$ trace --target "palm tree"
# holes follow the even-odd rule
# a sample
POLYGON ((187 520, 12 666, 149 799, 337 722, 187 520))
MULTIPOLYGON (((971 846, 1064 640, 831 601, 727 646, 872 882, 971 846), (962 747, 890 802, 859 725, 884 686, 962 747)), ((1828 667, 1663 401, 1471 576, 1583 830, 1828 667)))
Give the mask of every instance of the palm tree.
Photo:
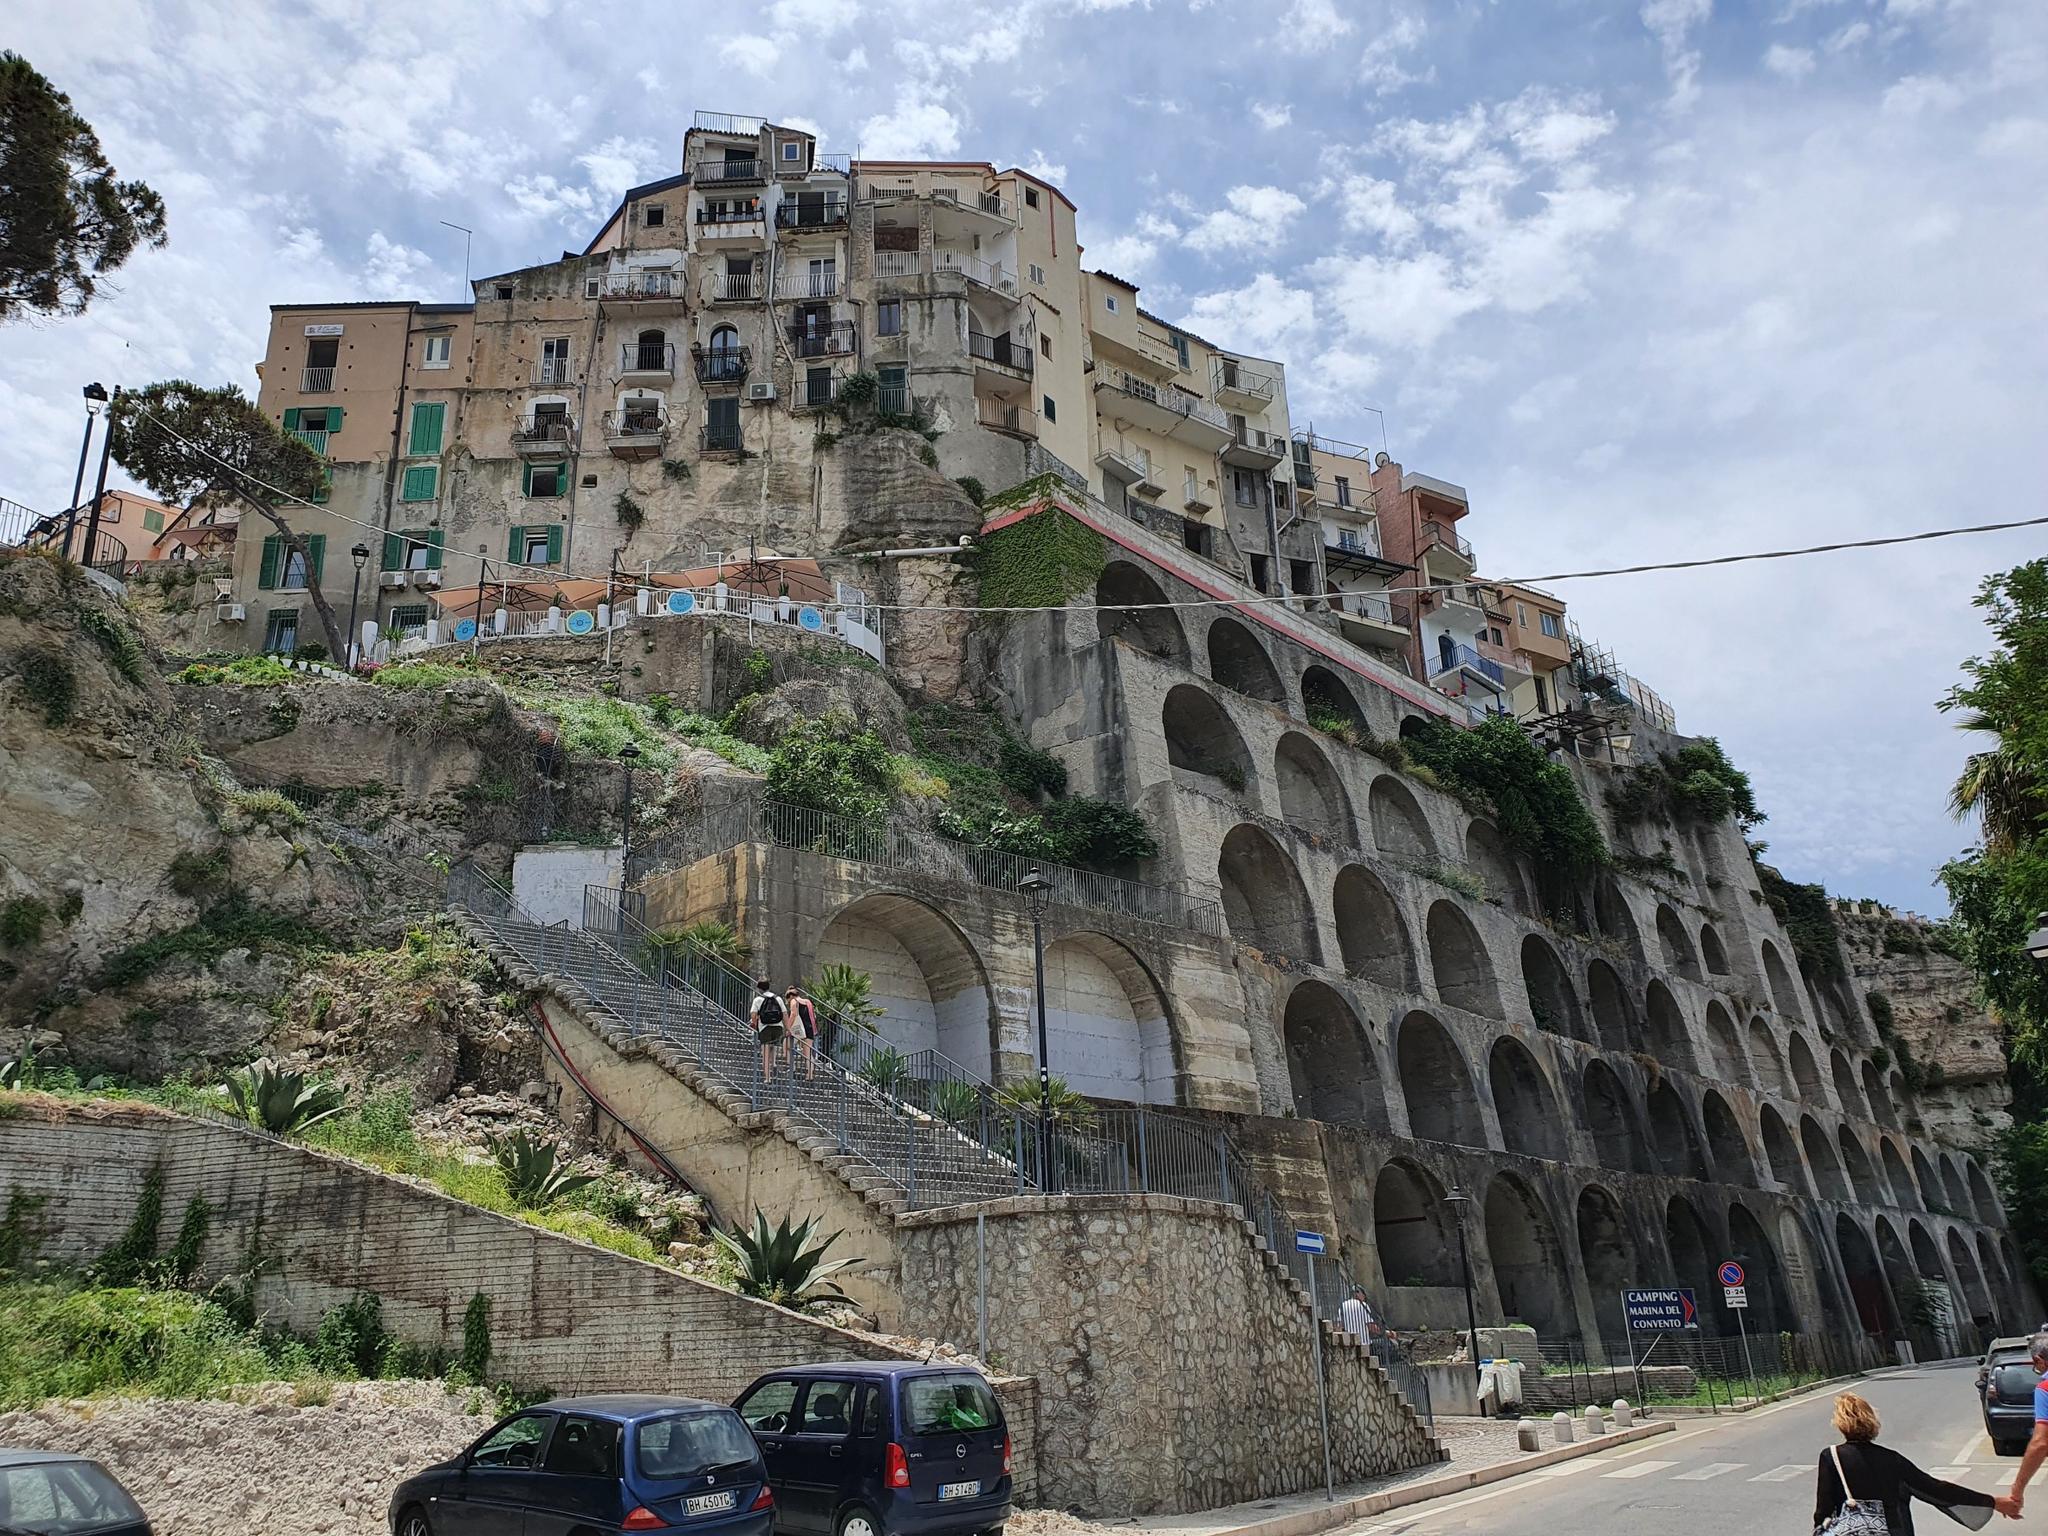
POLYGON ((1998 735, 1999 745, 1970 755, 1951 791, 1948 808, 1959 821, 1977 814, 1982 825, 1984 845, 1989 853, 2007 853, 2039 828, 2043 813, 2043 785, 2035 766, 1989 716, 1974 713, 1959 723, 1962 730, 1998 735))

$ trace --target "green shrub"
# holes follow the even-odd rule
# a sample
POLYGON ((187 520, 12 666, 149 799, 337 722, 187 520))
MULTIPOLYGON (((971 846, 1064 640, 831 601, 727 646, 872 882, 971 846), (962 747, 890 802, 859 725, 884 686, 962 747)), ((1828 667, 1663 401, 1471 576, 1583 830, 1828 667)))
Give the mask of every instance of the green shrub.
POLYGON ((882 1045, 873 1049, 862 1063, 859 1072, 861 1078, 883 1094, 897 1095, 909 1076, 909 1062, 907 1056, 893 1047, 882 1045))
POLYGON ((102 965, 99 975, 100 986, 123 986, 143 978, 176 956, 189 956, 201 964, 210 964, 232 948, 322 950, 333 948, 325 934, 293 917, 256 908, 237 893, 214 905, 189 927, 142 941, 117 952, 102 965))
POLYGON ((1549 758, 1519 725, 1508 719, 1493 716, 1474 729, 1459 729, 1442 720, 1432 720, 1405 742, 1406 756, 1432 772, 1452 792, 1474 796, 1492 808, 1499 831, 1514 846, 1555 877, 1573 878, 1604 864, 1607 856, 1600 830, 1567 768, 1549 758))
POLYGON ((52 917, 49 905, 36 896, 13 897, 0 907, 0 946, 16 950, 28 948, 40 942, 45 927, 52 917))
POLYGON ((87 608, 81 611, 78 617, 81 629, 93 637, 107 654, 112 667, 128 683, 139 686, 145 682, 148 672, 146 653, 130 626, 100 610, 87 608))
POLYGON ((175 675, 174 681, 201 686, 231 684, 247 687, 278 687, 290 682, 296 675, 272 655, 254 655, 235 658, 225 663, 194 662, 175 675))
POLYGON ((478 1290, 464 1309, 463 1339, 459 1361, 459 1367, 464 1377, 473 1384, 487 1381, 487 1372, 492 1349, 490 1296, 478 1290))
POLYGON ((979 509, 984 503, 987 495, 983 482, 975 476, 958 476, 955 481, 979 509))
POLYGON ((1065 764, 1051 753, 1031 746, 1007 732, 1000 749, 998 770, 1002 783, 1014 793, 1028 797, 1041 793, 1053 796, 1065 795, 1069 776, 1065 764))
POLYGON ((488 679, 489 673, 483 668, 464 664, 426 661, 410 661, 378 667, 369 677, 375 686, 404 691, 447 687, 460 682, 488 679))
POLYGON ((639 529, 645 521, 645 508, 628 493, 622 489, 616 496, 613 507, 616 522, 630 533, 639 529))
POLYGON ((818 719, 797 722, 770 754, 766 788, 773 797, 793 804, 858 819, 879 818, 889 807, 898 783, 897 764, 885 744, 872 731, 861 728, 850 714, 836 710, 818 719))
POLYGON ((176 1239, 161 1267, 161 1277, 167 1284, 186 1285, 197 1273, 214 1211, 202 1195, 195 1193, 187 1200, 176 1239))
POLYGON ((533 1139, 523 1128, 508 1136, 497 1138, 492 1143, 493 1155, 512 1201, 528 1210, 543 1211, 596 1181, 594 1175, 572 1173, 554 1141, 533 1139))
POLYGON ((329 1309, 320 1322, 311 1347, 313 1363, 329 1375, 375 1379, 381 1374, 390 1340, 382 1322, 380 1299, 372 1293, 363 1292, 329 1309))
POLYGON ((296 1135, 340 1113, 346 1106, 346 1092, 336 1084, 311 1081, 306 1074, 282 1070, 266 1059, 261 1059, 227 1078, 226 1087, 237 1112, 254 1125, 277 1136, 296 1135))
POLYGON ((39 1258, 43 1243, 51 1229, 42 1216, 50 1200, 49 1194, 32 1192, 19 1186, 10 1186, 4 1216, 0 1216, 0 1282, 31 1269, 39 1258))
POLYGON ((830 1277, 860 1261, 856 1259, 826 1260, 826 1253, 843 1233, 835 1232, 817 1238, 819 1221, 815 1216, 793 1226, 787 1216, 772 1230, 758 1207, 752 1231, 737 1226, 730 1232, 714 1229, 712 1236, 735 1260, 739 1288, 744 1294, 797 1310, 844 1298, 844 1293, 830 1277))
POLYGON ((884 1012, 872 999, 872 984, 870 974, 846 963, 826 963, 804 989, 821 1013, 832 1014, 857 1026, 863 1026, 884 1012))
POLYGON ((175 856, 165 875, 164 883, 177 894, 191 898, 197 898, 217 888, 226 878, 230 866, 226 848, 216 848, 207 854, 189 850, 175 856))
POLYGON ((213 1396, 235 1385, 274 1379, 285 1373, 261 1340, 238 1326, 222 1306, 177 1290, 83 1286, 71 1281, 0 1284, 0 1411, 30 1409, 51 1398, 80 1398, 109 1392, 181 1398, 213 1396))
POLYGON ((266 788, 253 790, 240 789, 227 792, 228 804, 253 822, 278 830, 301 827, 306 824, 306 814, 279 790, 266 788))
POLYGON ((165 1179, 161 1165, 153 1165, 145 1176, 135 1211, 123 1233, 101 1256, 93 1268, 94 1278, 101 1284, 119 1287, 137 1284, 150 1273, 156 1252, 157 1232, 161 1220, 165 1179))
POLYGON ((1895 1017, 1893 1005, 1887 994, 1877 989, 1866 993, 1866 1006, 1881 1037, 1890 1038, 1895 1030, 1895 1017))
MULTIPOLYGON (((1096 1108, 1085 1096, 1072 1089, 1059 1076, 1051 1076, 1045 1086, 1044 1102, 1050 1108, 1050 1119, 1055 1127, 1085 1133, 1093 1129, 1097 1116, 1096 1108)), ((1041 1113, 1041 1087, 1036 1081, 1020 1081, 1003 1086, 997 1093, 997 1099, 1006 1109, 1036 1117, 1041 1113)))
POLYGON ((1057 506, 1050 504, 998 529, 980 540, 978 560, 980 606, 986 609, 1025 609, 1058 607, 1094 586, 1108 561, 1105 538, 1057 506))
POLYGON ((26 700, 41 709, 46 724, 53 727, 65 724, 71 717, 76 701, 76 680, 68 659, 58 649, 38 645, 22 652, 16 657, 15 671, 26 700))
POLYGON ((676 750, 656 727, 646 707, 613 698, 575 698, 551 695, 534 698, 533 706, 551 715, 557 720, 559 746, 570 755, 617 759, 620 749, 630 743, 640 748, 640 765, 664 774, 675 766, 676 750))
POLYGON ((773 659, 765 651, 756 649, 747 656, 743 668, 743 672, 748 690, 755 693, 765 692, 775 686, 775 669, 773 659))

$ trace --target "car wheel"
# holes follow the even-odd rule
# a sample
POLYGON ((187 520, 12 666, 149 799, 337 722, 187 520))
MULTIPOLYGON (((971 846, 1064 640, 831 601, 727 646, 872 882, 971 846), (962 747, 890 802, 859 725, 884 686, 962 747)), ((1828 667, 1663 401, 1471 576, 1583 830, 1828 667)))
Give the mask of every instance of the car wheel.
POLYGON ((403 1512, 397 1524, 397 1536, 433 1536, 432 1528, 424 1510, 418 1506, 411 1506, 403 1512))
POLYGON ((837 1536, 885 1536, 881 1523, 873 1513, 864 1507, 856 1506, 842 1514, 837 1527, 837 1536))

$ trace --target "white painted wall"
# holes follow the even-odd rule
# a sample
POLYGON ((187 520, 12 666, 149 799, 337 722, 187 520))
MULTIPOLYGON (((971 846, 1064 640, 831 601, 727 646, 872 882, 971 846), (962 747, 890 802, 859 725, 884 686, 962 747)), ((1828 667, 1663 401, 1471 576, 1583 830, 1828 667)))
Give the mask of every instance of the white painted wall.
MULTIPOLYGON (((991 1072, 987 990, 978 984, 948 993, 942 985, 935 990, 931 977, 905 944, 879 922, 856 912, 833 920, 818 948, 817 964, 847 964, 870 975, 872 1001, 884 1011, 872 1025, 890 1045, 906 1053, 936 1049, 979 1077, 991 1072)), ((933 961, 945 969, 938 956, 933 961)))
POLYGON ((1050 945, 1046 954, 1047 1029, 1050 1070, 1074 1090, 1088 1096, 1171 1104, 1173 1098, 1171 1048, 1164 1018, 1142 1019, 1123 983, 1102 956, 1072 939, 1050 945))
POLYGON ((532 845, 514 854, 512 886, 516 902, 532 917, 545 925, 565 921, 572 927, 581 928, 585 885, 619 886, 622 872, 622 849, 616 846, 561 845, 532 845))

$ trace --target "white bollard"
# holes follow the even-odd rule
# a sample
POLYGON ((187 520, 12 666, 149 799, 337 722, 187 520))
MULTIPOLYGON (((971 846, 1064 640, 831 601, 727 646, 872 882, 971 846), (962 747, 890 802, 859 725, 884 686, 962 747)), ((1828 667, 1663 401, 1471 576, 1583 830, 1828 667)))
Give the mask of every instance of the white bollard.
POLYGON ((1560 1445, 1573 1443, 1573 1421, 1568 1413, 1561 1410, 1554 1414, 1552 1422, 1554 1437, 1560 1445))
POLYGON ((1633 1420, 1631 1408, 1625 1398, 1616 1398, 1612 1405, 1612 1416, 1616 1428, 1625 1429, 1632 1426, 1633 1420))
POLYGON ((1598 1405, 1589 1405, 1584 1412, 1585 1429, 1589 1437, 1605 1435, 1607 1428, 1598 1405))
POLYGON ((1517 1439, 1518 1451, 1533 1452, 1540 1449, 1540 1428, 1534 1420, 1525 1418, 1518 1421, 1517 1428, 1517 1439))

